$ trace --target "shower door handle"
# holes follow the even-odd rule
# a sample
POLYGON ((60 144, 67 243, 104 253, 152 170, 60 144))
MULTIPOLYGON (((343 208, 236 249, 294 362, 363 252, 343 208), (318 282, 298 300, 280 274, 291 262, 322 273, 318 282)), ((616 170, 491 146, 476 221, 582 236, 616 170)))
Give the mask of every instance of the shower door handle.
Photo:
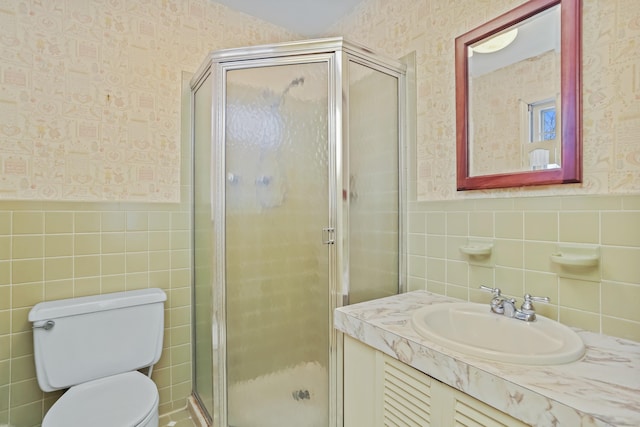
POLYGON ((333 227, 326 227, 322 229, 322 240, 323 244, 325 244, 330 245, 335 244, 334 234, 335 230, 333 227))

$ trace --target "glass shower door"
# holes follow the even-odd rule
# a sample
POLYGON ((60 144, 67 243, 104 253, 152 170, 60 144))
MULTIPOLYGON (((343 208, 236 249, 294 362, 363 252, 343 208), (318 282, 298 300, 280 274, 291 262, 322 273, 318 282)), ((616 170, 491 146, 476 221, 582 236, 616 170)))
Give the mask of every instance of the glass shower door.
POLYGON ((262 66, 246 61, 241 67, 225 70, 225 210, 225 276, 227 417, 229 426, 326 427, 329 423, 329 343, 330 337, 329 251, 332 246, 324 244, 321 231, 329 225, 329 184, 328 61, 262 66))
POLYGON ((348 116, 348 143, 345 149, 348 173, 343 179, 349 195, 348 232, 349 303, 351 304, 397 294, 403 280, 401 268, 402 261, 401 240, 401 190, 400 181, 399 76, 375 68, 369 64, 364 64, 349 60, 348 65, 348 116))

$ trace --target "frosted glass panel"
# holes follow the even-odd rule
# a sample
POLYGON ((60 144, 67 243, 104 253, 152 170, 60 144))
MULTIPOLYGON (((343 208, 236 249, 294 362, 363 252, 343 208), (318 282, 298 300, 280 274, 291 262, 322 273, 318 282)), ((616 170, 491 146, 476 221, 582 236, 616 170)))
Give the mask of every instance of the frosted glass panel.
POLYGON ((211 86, 212 77, 209 77, 194 93, 194 146, 194 197, 193 201, 194 221, 194 360, 195 364, 194 387, 198 398, 209 414, 214 414, 214 387, 212 343, 213 282, 214 236, 212 218, 211 183, 211 112, 212 95, 211 86))
POLYGON ((328 279, 328 246, 322 244, 321 231, 328 223, 328 64, 324 62, 230 70, 226 75, 226 275, 228 422, 230 426, 327 427, 328 423, 329 292, 328 279))
POLYGON ((398 112, 398 81, 395 77, 353 62, 349 62, 349 121, 348 176, 349 212, 349 302, 354 303, 396 294, 399 286, 399 231, 398 112))

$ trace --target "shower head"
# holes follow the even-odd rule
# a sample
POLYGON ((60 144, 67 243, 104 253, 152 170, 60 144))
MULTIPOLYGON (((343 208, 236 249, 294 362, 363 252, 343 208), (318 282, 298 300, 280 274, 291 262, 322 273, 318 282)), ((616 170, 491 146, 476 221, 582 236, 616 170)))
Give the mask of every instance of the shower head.
POLYGON ((300 77, 293 79, 289 84, 284 90, 282 94, 283 98, 288 92, 291 88, 299 85, 303 85, 304 83, 305 78, 301 75, 300 77))
POLYGON ((293 80, 291 82, 289 86, 291 87, 304 84, 305 79, 302 75, 301 77, 296 78, 293 80))
POLYGON ((305 80, 304 76, 300 76, 292 80, 285 88, 277 100, 273 103, 271 107, 274 108, 279 108, 283 103, 284 105, 285 97, 291 88, 296 86, 303 85, 305 80))

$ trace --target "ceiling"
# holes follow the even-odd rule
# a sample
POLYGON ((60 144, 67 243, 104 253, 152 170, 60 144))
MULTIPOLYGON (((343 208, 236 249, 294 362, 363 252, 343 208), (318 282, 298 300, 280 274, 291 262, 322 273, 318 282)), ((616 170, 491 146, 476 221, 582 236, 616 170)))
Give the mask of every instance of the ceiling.
POLYGON ((505 48, 489 54, 474 54, 469 59, 469 71, 472 76, 477 77, 506 66, 532 58, 552 50, 560 51, 560 35, 561 9, 559 4, 541 12, 532 17, 513 26, 518 28, 517 38, 505 48))
POLYGON ((323 35, 327 29, 355 7, 361 0, 215 0, 216 2, 282 27, 290 31, 306 37, 314 37, 323 35))

